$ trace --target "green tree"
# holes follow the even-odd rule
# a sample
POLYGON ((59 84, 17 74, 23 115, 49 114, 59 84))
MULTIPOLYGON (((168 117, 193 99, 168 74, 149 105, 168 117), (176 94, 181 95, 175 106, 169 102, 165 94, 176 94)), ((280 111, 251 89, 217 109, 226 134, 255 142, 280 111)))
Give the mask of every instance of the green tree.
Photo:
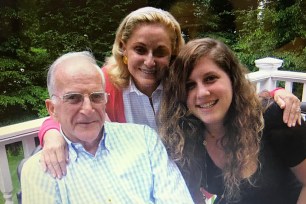
POLYGON ((0 125, 47 115, 44 105, 44 100, 47 96, 46 87, 46 69, 51 62, 61 54, 71 51, 91 50, 102 67, 106 57, 110 55, 117 27, 124 16, 131 11, 147 5, 161 8, 167 10, 175 16, 181 25, 183 33, 187 41, 192 38, 203 37, 207 36, 217 38, 228 44, 233 48, 240 58, 252 71, 257 69, 254 66, 254 60, 262 57, 273 56, 284 59, 285 63, 284 68, 290 70, 306 70, 306 48, 306 19, 304 11, 306 9, 304 0, 247 1, 239 2, 231 0, 165 0, 151 1, 129 0, 125 1, 113 0, 105 0, 101 1, 87 0, 3 0, 0 9, 0 93, 0 125), (258 6, 264 1, 263 8, 258 6), (297 48, 296 44, 302 45, 297 48))
POLYGON ((44 100, 47 96, 46 87, 46 69, 51 62, 60 55, 67 52, 72 51, 88 50, 92 51, 102 66, 106 57, 110 55, 112 44, 114 40, 115 31, 121 20, 128 12, 144 5, 139 1, 120 1, 116 0, 100 1, 83 0, 79 1, 71 0, 64 1, 60 0, 44 0, 38 1, 32 0, 13 0, 4 2, 0 9, 1 24, 0 45, 0 81, 1 85, 0 92, 0 117, 1 125, 5 125, 11 123, 36 117, 45 116, 47 113, 44 106, 44 100))
POLYGON ((284 1, 278 1, 265 5, 264 9, 259 9, 239 11, 239 16, 238 21, 242 22, 243 27, 238 32, 238 41, 234 48, 238 54, 240 59, 249 67, 251 71, 257 70, 254 66, 254 60, 262 57, 271 56, 277 57, 283 59, 285 63, 283 69, 295 71, 297 70, 302 71, 306 71, 306 66, 305 62, 306 58, 305 52, 306 38, 306 14, 303 12, 305 8, 305 4, 302 0, 298 0, 286 7, 283 6, 284 1), (291 46, 298 40, 300 40, 302 46, 291 46))
POLYGON ((35 62, 42 58, 45 59, 43 55, 36 51, 31 49, 27 44, 28 40, 25 34, 23 22, 24 22, 24 17, 21 12, 16 11, 15 4, 10 7, 5 7, 0 10, 1 26, 1 33, 0 37, 1 41, 0 48, 0 81, 1 85, 0 90, 0 119, 2 126, 13 122, 11 121, 20 121, 22 117, 31 118, 38 114, 45 114, 43 110, 46 90, 41 85, 42 72, 36 67, 32 66, 35 62))

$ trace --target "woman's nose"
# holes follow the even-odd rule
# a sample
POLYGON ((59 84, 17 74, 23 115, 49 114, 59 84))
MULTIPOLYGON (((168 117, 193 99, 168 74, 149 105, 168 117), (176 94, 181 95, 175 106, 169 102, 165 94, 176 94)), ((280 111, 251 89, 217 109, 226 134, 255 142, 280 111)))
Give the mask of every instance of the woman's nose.
POLYGON ((210 94, 210 92, 208 88, 204 85, 201 85, 197 86, 197 97, 200 98, 207 96, 211 95, 210 94))
POLYGON ((152 67, 156 66, 155 59, 153 55, 151 54, 149 54, 146 58, 144 62, 144 64, 148 67, 152 67))

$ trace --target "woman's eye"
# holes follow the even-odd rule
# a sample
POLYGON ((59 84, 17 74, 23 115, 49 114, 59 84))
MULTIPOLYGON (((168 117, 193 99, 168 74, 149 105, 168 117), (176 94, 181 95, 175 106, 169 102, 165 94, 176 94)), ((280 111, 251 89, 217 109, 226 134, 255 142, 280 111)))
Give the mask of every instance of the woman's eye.
POLYGON ((195 87, 195 83, 187 83, 186 85, 186 89, 187 91, 191 90, 195 87))
POLYGON ((207 82, 213 82, 218 78, 215 76, 209 76, 205 78, 204 81, 207 82))
POLYGON ((153 53, 153 55, 157 57, 161 57, 170 56, 170 51, 166 50, 168 49, 161 48, 156 49, 153 53))
POLYGON ((145 54, 146 50, 145 48, 141 47, 135 47, 135 49, 136 53, 141 54, 145 54))

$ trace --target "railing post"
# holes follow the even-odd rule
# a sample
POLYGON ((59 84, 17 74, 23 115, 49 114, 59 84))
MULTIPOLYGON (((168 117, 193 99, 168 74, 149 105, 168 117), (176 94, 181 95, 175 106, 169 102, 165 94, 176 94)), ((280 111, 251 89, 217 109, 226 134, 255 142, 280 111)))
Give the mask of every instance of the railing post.
POLYGON ((259 91, 266 90, 272 90, 276 88, 276 81, 272 80, 272 74, 273 72, 278 70, 278 68, 282 66, 283 60, 275 58, 270 57, 266 57, 261 59, 255 60, 255 66, 259 68, 259 71, 268 72, 270 76, 269 78, 260 82, 259 87, 257 87, 259 91))
POLYGON ((12 195, 13 188, 10 171, 9 168, 7 157, 5 145, 4 144, 0 144, 0 189, 3 194, 3 196, 5 200, 5 204, 13 204, 12 195))

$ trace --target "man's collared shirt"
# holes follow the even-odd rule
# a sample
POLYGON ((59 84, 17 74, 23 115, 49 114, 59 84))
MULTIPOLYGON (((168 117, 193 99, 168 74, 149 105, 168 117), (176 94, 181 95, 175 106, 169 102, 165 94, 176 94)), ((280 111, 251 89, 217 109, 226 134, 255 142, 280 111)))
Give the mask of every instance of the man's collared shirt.
POLYGON ((159 110, 162 94, 163 88, 161 83, 157 88, 152 94, 152 101, 154 109, 152 107, 150 103, 149 97, 144 94, 138 90, 133 81, 134 80, 130 80, 130 84, 129 87, 123 90, 123 94, 124 110, 127 123, 145 124, 156 130, 157 130, 156 120, 156 116, 155 116, 159 110))
POLYGON ((47 203, 81 203, 113 203, 117 204, 125 203, 129 204, 170 203, 182 204, 193 203, 184 181, 176 165, 168 158, 166 150, 156 132, 147 126, 134 124, 110 123, 106 122, 104 126, 104 133, 103 138, 100 142, 95 156, 89 153, 80 144, 68 143, 70 162, 67 168, 67 175, 60 180, 52 178, 49 174, 42 171, 39 161, 40 157, 40 153, 33 156, 26 162, 23 168, 21 176, 23 204, 47 203))

